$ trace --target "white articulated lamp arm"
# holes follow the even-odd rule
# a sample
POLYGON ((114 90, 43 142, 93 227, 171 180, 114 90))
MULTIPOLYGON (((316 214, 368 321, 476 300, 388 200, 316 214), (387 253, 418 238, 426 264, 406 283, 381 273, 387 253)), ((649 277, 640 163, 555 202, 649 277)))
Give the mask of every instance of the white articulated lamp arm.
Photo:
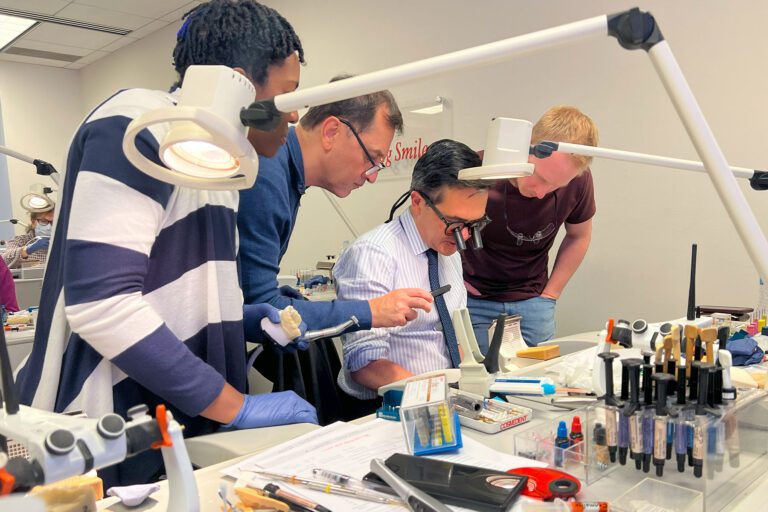
POLYGON ((35 166, 37 170, 37 174, 44 176, 48 176, 53 180, 56 185, 59 185, 59 174, 51 164, 42 160, 33 158, 13 150, 4 146, 0 146, 0 153, 23 161, 31 164, 35 166))

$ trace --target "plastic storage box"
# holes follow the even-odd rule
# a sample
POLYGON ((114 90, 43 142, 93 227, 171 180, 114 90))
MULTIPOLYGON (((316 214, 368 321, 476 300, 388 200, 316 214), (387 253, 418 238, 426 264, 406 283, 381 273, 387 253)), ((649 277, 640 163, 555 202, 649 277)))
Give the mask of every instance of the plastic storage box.
POLYGON ((458 416, 452 408, 448 398, 448 389, 446 376, 443 374, 410 381, 406 384, 400 408, 400 415, 403 426, 407 447, 412 455, 423 455, 456 450, 462 447, 460 426, 458 416))

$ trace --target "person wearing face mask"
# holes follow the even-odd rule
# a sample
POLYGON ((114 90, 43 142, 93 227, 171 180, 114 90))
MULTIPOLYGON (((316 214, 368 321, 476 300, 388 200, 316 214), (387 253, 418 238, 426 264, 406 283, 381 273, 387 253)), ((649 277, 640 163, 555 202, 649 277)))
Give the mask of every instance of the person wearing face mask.
POLYGON ((30 212, 31 223, 29 227, 25 233, 5 242, 6 251, 2 253, 3 260, 10 269, 43 264, 47 261, 48 252, 54 216, 53 206, 50 211, 40 212, 30 212))
MULTIPOLYGON (((535 165, 533 176, 496 181, 489 193, 487 214, 493 221, 484 233, 484 251, 464 252, 462 256, 465 282, 468 292, 468 305, 477 341, 482 354, 488 351, 488 331, 492 322, 499 314, 520 315, 522 336, 527 344, 533 346, 554 337, 556 301, 583 260, 591 241, 592 219, 596 211, 593 180, 589 168, 591 157, 556 153, 543 159, 530 155, 529 162, 535 165), (566 234, 560 243, 552 272, 548 272, 549 254, 562 225, 566 234)), ((577 109, 569 106, 556 106, 549 109, 533 126, 531 142, 536 144, 544 140, 594 146, 598 145, 598 130, 593 120, 577 109)))
POLYGON ((450 319, 450 312, 466 306, 466 291, 463 285, 461 259, 458 252, 471 236, 475 242, 487 222, 485 211, 490 181, 458 181, 459 170, 481 165, 479 155, 461 142, 445 139, 434 142, 415 164, 410 190, 397 201, 393 210, 410 198, 411 206, 399 216, 363 235, 342 253, 334 269, 338 297, 343 300, 364 300, 387 293, 394 289, 406 287, 434 290, 445 285, 452 285, 448 292, 436 298, 430 311, 420 311, 415 319, 403 326, 380 328, 343 335, 344 366, 338 377, 339 386, 349 395, 357 399, 358 414, 371 413, 378 405, 377 388, 415 374, 458 366, 459 356, 457 341, 450 319))

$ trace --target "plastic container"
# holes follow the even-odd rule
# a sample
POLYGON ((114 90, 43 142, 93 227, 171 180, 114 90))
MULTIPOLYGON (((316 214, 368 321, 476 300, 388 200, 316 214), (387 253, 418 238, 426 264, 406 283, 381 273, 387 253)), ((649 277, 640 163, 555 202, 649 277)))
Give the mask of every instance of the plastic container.
POLYGON ((500 414, 494 418, 486 418, 474 419, 459 413, 459 418, 461 425, 489 434, 494 434, 523 424, 530 421, 533 412, 532 409, 512 404, 498 400, 486 399, 485 403, 490 402, 493 406, 499 410, 500 414))
POLYGON ((704 512, 704 501, 702 492, 690 489, 658 480, 646 478, 623 494, 612 504, 615 509, 627 512, 639 512, 651 510, 669 512, 704 512))
MULTIPOLYGON (((706 415, 694 416, 695 407, 687 406, 681 410, 676 409, 670 396, 670 408, 680 415, 672 421, 675 425, 672 436, 676 441, 679 424, 699 427, 701 452, 692 466, 688 449, 682 454, 683 472, 678 469, 677 446, 673 440, 670 457, 664 460, 662 477, 655 476, 656 468, 652 458, 649 472, 636 469, 635 461, 628 455, 625 465, 621 465, 618 456, 616 462, 601 467, 594 455, 597 448, 590 437, 596 423, 606 424, 607 414, 620 414, 613 408, 605 408, 602 404, 591 408, 585 416, 588 420, 584 427, 587 438, 587 466, 584 470, 588 484, 600 479, 600 486, 615 491, 617 496, 622 493, 629 495, 629 488, 641 478, 670 485, 679 496, 683 489, 702 495, 704 509, 695 499, 689 505, 687 501, 654 501, 662 510, 695 510, 720 511, 748 492, 758 478, 763 478, 768 460, 768 440, 765 434, 765 427, 768 423, 768 401, 764 390, 739 388, 737 392, 737 399, 718 408, 720 416, 706 415)), ((647 497, 649 503, 652 490, 637 495, 647 497)), ((687 431, 685 439, 693 439, 693 431, 687 431)), ((581 478, 576 472, 564 469, 581 478)), ((613 496, 605 496, 613 502, 613 496)))
POLYGON ((570 413, 559 416, 552 421, 545 424, 537 424, 523 429, 515 436, 514 451, 515 455, 547 463, 551 466, 569 473, 586 484, 593 483, 603 476, 603 471, 598 469, 597 464, 590 461, 596 457, 592 448, 594 435, 592 430, 585 426, 595 424, 594 417, 595 409, 591 407, 576 410, 570 413), (566 446, 558 446, 558 427, 562 421, 568 430, 566 436, 570 434, 575 417, 579 417, 583 439, 576 443, 570 443, 566 446))
POLYGON ((404 431, 407 448, 412 455, 424 455, 456 450, 462 447, 460 424, 458 416, 453 409, 448 398, 448 388, 445 374, 441 374, 410 381, 406 384, 400 408, 400 416, 404 431))

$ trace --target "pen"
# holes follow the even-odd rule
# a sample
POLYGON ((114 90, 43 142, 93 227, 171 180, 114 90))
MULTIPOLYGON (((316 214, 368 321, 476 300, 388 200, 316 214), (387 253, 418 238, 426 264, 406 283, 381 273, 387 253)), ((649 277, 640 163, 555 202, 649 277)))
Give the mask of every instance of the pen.
POLYGON ((494 382, 505 383, 527 383, 546 384, 550 384, 554 385, 554 381, 550 378, 546 377, 540 378, 514 377, 516 378, 496 378, 494 382))
POLYGON ((433 297, 434 298, 435 298, 444 294, 449 291, 450 291, 451 287, 450 283, 445 285, 443 286, 433 290, 430 292, 433 297))
MULTIPOLYGON (((253 472, 269 478, 273 478, 306 487, 310 489, 330 494, 334 494, 383 504, 402 505, 402 501, 398 499, 372 491, 365 490, 348 487, 328 482, 303 478, 293 475, 289 475, 253 469, 253 472)), ((317 505, 322 508, 312 509, 318 512, 330 512, 324 507, 317 505)))
POLYGON ((315 477, 329 481, 345 487, 352 487, 396 496, 396 493, 389 486, 381 485, 371 482, 366 481, 347 475, 326 469, 318 468, 313 468, 313 474, 315 477))

